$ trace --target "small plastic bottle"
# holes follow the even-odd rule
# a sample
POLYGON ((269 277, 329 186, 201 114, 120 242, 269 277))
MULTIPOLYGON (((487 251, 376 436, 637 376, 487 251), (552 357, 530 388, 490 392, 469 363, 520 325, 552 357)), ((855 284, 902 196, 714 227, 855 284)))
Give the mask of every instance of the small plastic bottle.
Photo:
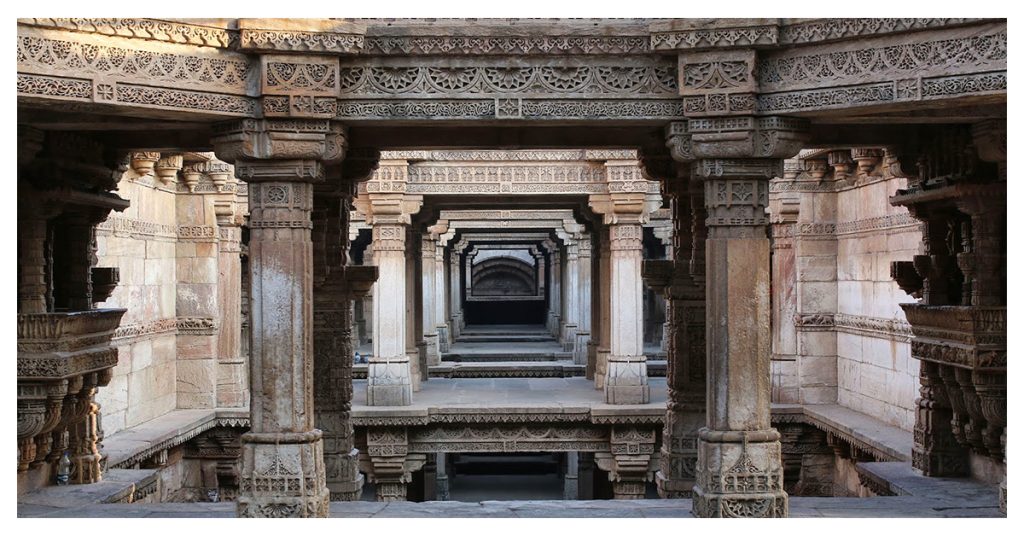
POLYGON ((67 451, 64 451, 58 462, 56 477, 56 481, 57 485, 69 485, 72 464, 67 451))

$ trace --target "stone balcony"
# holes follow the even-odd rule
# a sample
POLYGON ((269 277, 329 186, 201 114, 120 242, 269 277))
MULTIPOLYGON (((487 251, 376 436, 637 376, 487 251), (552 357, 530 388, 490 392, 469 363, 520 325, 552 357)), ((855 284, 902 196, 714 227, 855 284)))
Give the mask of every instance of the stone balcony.
POLYGON ((19 314, 17 336, 19 491, 39 487, 52 481, 51 469, 64 451, 68 452, 74 466, 71 480, 79 484, 100 481, 100 455, 96 444, 103 435, 97 419, 98 406, 94 401, 96 389, 110 382, 112 369, 117 363, 117 350, 109 343, 126 309, 97 309, 88 311, 57 313, 19 314))

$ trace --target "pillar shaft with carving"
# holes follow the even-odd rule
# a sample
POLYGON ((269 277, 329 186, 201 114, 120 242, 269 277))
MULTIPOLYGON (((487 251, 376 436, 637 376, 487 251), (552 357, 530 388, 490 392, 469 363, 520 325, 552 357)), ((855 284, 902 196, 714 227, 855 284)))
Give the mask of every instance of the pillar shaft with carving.
POLYGON ((313 258, 311 234, 314 184, 325 179, 325 164, 339 161, 344 157, 345 133, 342 126, 321 120, 247 120, 220 126, 213 141, 219 159, 234 163, 236 177, 249 183, 250 233, 249 237, 251 360, 251 429, 242 436, 241 478, 237 509, 240 517, 326 517, 329 497, 324 466, 322 432, 315 427, 313 400, 313 258))
POLYGON ((704 205, 707 211, 706 271, 707 307, 707 426, 698 433, 696 483, 693 494, 694 513, 700 517, 784 517, 788 515, 788 497, 784 490, 780 435, 770 424, 770 245, 767 233, 768 180, 781 174, 781 159, 796 154, 803 144, 804 121, 775 117, 731 117, 693 120, 668 126, 667 142, 676 161, 691 162, 691 178, 704 182, 704 205))
POLYGON ((408 291, 407 251, 410 217, 418 211, 422 203, 422 197, 404 194, 407 177, 407 162, 403 160, 382 160, 368 186, 368 196, 356 200, 359 211, 366 215, 367 223, 371 225, 373 261, 378 269, 377 283, 373 288, 373 350, 367 373, 367 404, 373 406, 411 405, 413 388, 419 381, 414 376, 419 367, 410 360, 408 331, 416 328, 408 322, 408 309, 411 296, 408 291))
POLYGON ((648 384, 646 358, 643 353, 643 287, 641 275, 642 252, 642 224, 648 222, 650 213, 661 205, 660 195, 647 192, 647 183, 638 160, 609 160, 605 164, 609 193, 592 195, 588 201, 592 209, 603 216, 603 222, 609 229, 608 285, 610 338, 604 389, 606 402, 610 404, 647 404, 650 400, 650 389, 648 384))

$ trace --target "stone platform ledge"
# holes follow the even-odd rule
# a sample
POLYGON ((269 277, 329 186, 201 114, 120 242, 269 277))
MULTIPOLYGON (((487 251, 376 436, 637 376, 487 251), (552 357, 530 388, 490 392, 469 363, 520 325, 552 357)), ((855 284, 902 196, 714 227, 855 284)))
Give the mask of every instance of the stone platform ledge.
POLYGON ((787 417, 813 426, 821 430, 836 435, 861 450, 872 453, 875 459, 883 461, 910 461, 913 442, 912 432, 887 424, 869 415, 838 405, 806 405, 772 404, 772 422, 784 422, 787 417))
POLYGON ((909 462, 860 462, 855 466, 862 483, 877 493, 899 496, 931 498, 938 500, 950 501, 962 508, 985 508, 998 503, 998 485, 988 484, 967 478, 926 477, 916 472, 909 462))
POLYGON ((44 517, 54 513, 65 512, 106 503, 137 503, 141 501, 151 501, 153 497, 158 497, 160 481, 156 469, 111 469, 103 473, 103 479, 99 482, 89 484, 60 486, 49 486, 18 496, 17 501, 18 517, 44 517))
MULTIPOLYGON (((641 500, 551 501, 413 502, 331 502, 330 517, 341 518, 643 518, 692 518, 690 499, 649 499, 641 500)), ((916 497, 874 497, 870 498, 790 497, 790 516, 796 518, 937 518, 1000 517, 996 506, 956 506, 940 498, 916 497)), ((67 508, 46 512, 23 512, 19 504, 19 517, 165 518, 176 517, 201 518, 235 518, 235 504, 231 502, 216 503, 104 504, 67 508)))
POLYGON ((102 452, 106 458, 106 468, 129 468, 163 450, 183 444, 204 432, 219 426, 249 426, 249 411, 245 409, 220 409, 174 410, 151 420, 117 432, 104 438, 102 445, 102 452))

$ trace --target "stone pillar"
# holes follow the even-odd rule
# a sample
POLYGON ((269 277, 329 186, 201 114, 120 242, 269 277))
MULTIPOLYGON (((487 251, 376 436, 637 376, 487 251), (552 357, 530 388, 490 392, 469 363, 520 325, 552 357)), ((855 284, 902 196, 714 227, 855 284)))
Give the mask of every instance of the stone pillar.
POLYGON ((578 245, 574 237, 563 229, 557 232, 565 245, 564 266, 564 277, 562 291, 562 314, 560 332, 564 351, 573 353, 576 341, 575 335, 578 328, 579 302, 579 252, 578 245))
POLYGON ((599 318, 599 343, 596 350, 596 357, 594 381, 596 389, 603 390, 606 384, 608 357, 610 353, 611 329, 611 272, 610 231, 608 226, 602 226, 599 233, 599 260, 598 264, 599 270, 598 280, 599 318))
POLYGON ((236 508, 240 517, 327 517, 329 496, 324 468, 322 432, 314 427, 313 386, 313 344, 311 211, 313 203, 313 184, 325 178, 324 164, 340 161, 344 157, 345 133, 343 127, 326 120, 263 120, 245 120, 219 127, 213 140, 218 158, 235 164, 235 176, 249 183, 250 229, 249 254, 250 276, 251 376, 251 430, 243 435, 239 495, 236 508))
POLYGON ((445 284, 447 280, 445 271, 446 267, 444 256, 444 251, 447 244, 454 235, 454 230, 448 232, 446 223, 442 231, 440 224, 434 228, 431 233, 438 233, 435 243, 433 260, 434 266, 434 319, 438 336, 439 354, 450 352, 451 334, 449 328, 446 303, 448 295, 445 284))
POLYGON ((706 251, 707 275, 707 427, 699 431, 696 481, 693 510, 698 517, 784 517, 788 515, 788 497, 784 490, 780 436, 770 423, 770 245, 767 233, 768 180, 781 174, 781 159, 795 154, 804 142, 798 132, 805 127, 801 121, 770 117, 732 117, 695 120, 669 125, 667 134, 673 157, 684 162, 692 160, 691 177, 704 182, 708 235, 706 251))
POLYGON ((214 160, 206 163, 205 171, 216 184, 230 183, 232 188, 225 193, 219 194, 214 206, 218 230, 218 281, 217 285, 220 319, 217 341, 216 386, 216 406, 222 408, 245 407, 249 399, 248 379, 246 357, 242 352, 241 311, 242 307, 241 276, 241 225, 244 220, 243 209, 237 201, 233 171, 228 164, 214 160))
POLYGON ((405 272, 406 296, 405 309, 405 342, 406 354, 409 358, 413 392, 418 392, 421 387, 421 382, 427 380, 427 365, 423 339, 422 315, 423 311, 423 290, 420 284, 420 265, 417 261, 419 254, 418 232, 407 226, 406 231, 405 272))
POLYGON ((579 496, 579 452, 575 451, 565 452, 566 462, 566 468, 564 476, 563 495, 563 500, 578 500, 579 496))
POLYGON ((562 287, 563 289, 561 258, 562 256, 559 245, 553 242, 553 246, 551 250, 551 268, 550 266, 551 282, 548 293, 549 295, 548 312, 549 310, 548 324, 549 330, 556 339, 560 339, 561 335, 562 309, 562 287))
POLYGON ((589 203, 596 213, 603 215, 604 224, 609 227, 609 272, 610 342, 605 384, 605 398, 608 404, 647 404, 650 400, 650 391, 647 379, 646 358, 643 353, 643 289, 641 275, 642 251, 642 224, 648 220, 649 214, 661 204, 660 196, 647 194, 647 183, 637 160, 609 160, 605 165, 610 194, 591 195, 589 203))
POLYGON ((660 466, 656 476, 659 495, 663 498, 691 498, 695 479, 698 431, 705 425, 706 381, 704 258, 705 237, 702 182, 688 180, 688 169, 683 169, 676 178, 666 180, 663 190, 670 198, 673 224, 672 243, 667 261, 644 261, 644 278, 652 288, 661 290, 667 304, 668 339, 667 344, 667 372, 668 402, 661 449, 660 466))
POLYGON ((578 304, 579 308, 578 319, 578 324, 574 349, 574 363, 587 365, 587 351, 591 336, 592 312, 592 249, 591 236, 585 232, 577 243, 579 255, 578 268, 579 277, 578 304))
POLYGON ((413 372, 418 372, 418 363, 411 363, 407 347, 407 331, 415 328, 407 323, 407 308, 411 297, 407 290, 406 241, 411 215, 417 213, 422 203, 422 197, 404 194, 407 177, 407 162, 403 160, 382 160, 368 186, 374 189, 387 184, 388 191, 368 191, 367 196, 355 199, 359 211, 365 215, 372 230, 372 243, 373 261, 378 269, 378 279, 373 288, 373 352, 368 365, 367 404, 372 406, 411 405, 414 382, 418 385, 418 377, 414 377, 413 372))
POLYGON ((440 342, 437 327, 439 319, 435 318, 436 308, 434 301, 436 297, 436 266, 435 261, 437 240, 428 233, 423 235, 421 241, 421 251, 422 305, 421 313, 422 319, 422 327, 426 361, 427 365, 440 365, 440 342))
POLYGON ((446 501, 450 500, 449 480, 447 473, 447 457, 445 452, 438 452, 436 455, 436 500, 441 501, 446 501))
POLYGON ((462 314, 461 291, 462 287, 461 272, 462 246, 451 249, 449 263, 449 272, 450 282, 449 286, 450 294, 450 327, 453 337, 453 343, 455 338, 461 335, 462 331, 462 314))

